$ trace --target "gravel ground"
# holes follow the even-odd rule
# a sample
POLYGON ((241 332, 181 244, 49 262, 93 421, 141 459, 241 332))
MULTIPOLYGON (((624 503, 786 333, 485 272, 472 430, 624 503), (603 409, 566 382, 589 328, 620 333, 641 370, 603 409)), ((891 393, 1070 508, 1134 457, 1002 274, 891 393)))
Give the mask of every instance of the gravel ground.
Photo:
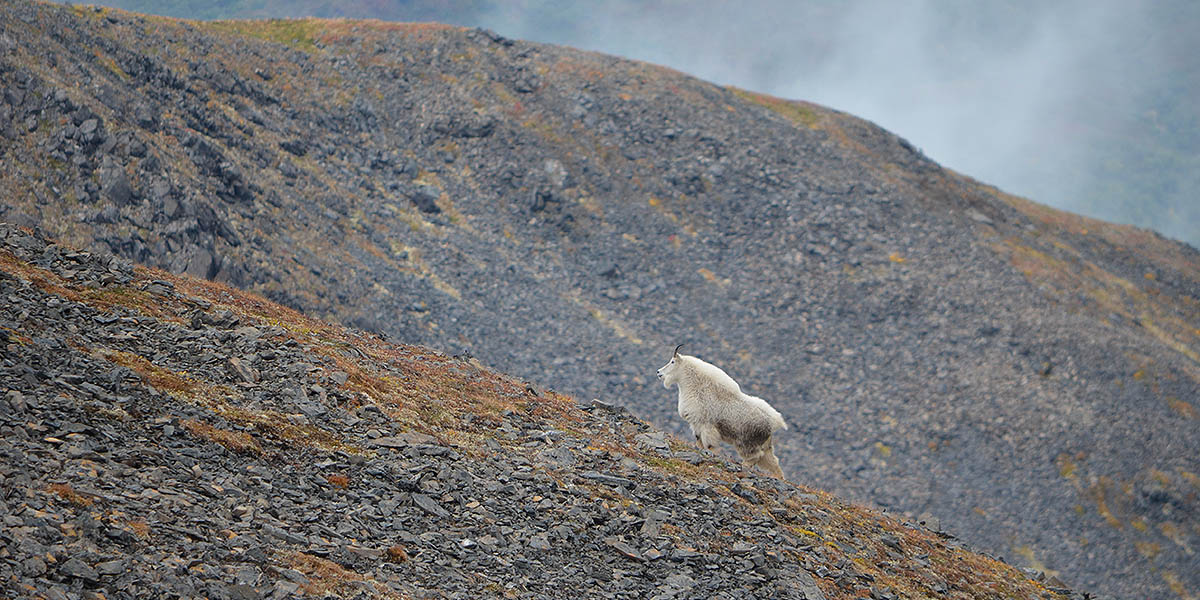
POLYGON ((816 491, 758 475, 685 444, 603 400, 584 404, 479 368, 477 363, 324 325, 228 288, 134 268, 120 258, 62 247, 26 231, 2 224, 0 235, 0 325, 5 349, 0 367, 0 596, 15 598, 288 598, 297 596, 359 598, 808 598, 1004 597, 1083 598, 1041 573, 1026 573, 966 550, 952 538, 857 507, 816 491))

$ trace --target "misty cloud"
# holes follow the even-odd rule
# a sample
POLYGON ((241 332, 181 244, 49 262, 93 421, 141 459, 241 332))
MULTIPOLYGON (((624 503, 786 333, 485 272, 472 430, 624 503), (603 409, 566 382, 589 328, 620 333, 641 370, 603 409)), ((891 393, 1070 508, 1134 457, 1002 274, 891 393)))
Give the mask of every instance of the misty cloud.
MULTIPOLYGON (((1164 22, 1181 16, 1196 24, 1197 11, 1180 2, 1161 4, 1079 0, 1051 3, 1024 1, 966 3, 930 0, 900 3, 881 0, 848 3, 732 2, 719 1, 646 3, 629 1, 604 3, 507 2, 469 17, 471 24, 489 27, 511 37, 571 45, 666 65, 711 81, 789 98, 810 100, 866 118, 904 137, 944 165, 1018 195, 1101 218, 1155 227, 1169 235, 1200 244, 1196 189, 1186 182, 1160 190, 1124 189, 1103 179, 1128 176, 1138 156, 1125 156, 1129 149, 1111 147, 1147 126, 1147 110, 1172 78, 1172 59, 1188 61, 1172 34, 1188 36, 1186 27, 1172 31, 1164 22)), ((1181 148, 1185 160, 1200 148, 1181 148)))

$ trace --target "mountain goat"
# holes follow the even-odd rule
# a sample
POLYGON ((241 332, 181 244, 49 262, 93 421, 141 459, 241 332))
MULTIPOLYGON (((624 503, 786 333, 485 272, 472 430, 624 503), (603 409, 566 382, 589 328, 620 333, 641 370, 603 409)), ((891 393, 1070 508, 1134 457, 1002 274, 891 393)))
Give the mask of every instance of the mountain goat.
POLYGON ((689 424, 696 439, 703 448, 713 450, 719 440, 731 444, 748 466, 756 466, 776 477, 784 478, 777 458, 773 452, 773 434, 776 430, 788 428, 782 416, 763 399, 743 393, 737 383, 721 369, 696 357, 679 354, 679 345, 670 361, 656 372, 666 389, 678 384, 678 413, 689 424))

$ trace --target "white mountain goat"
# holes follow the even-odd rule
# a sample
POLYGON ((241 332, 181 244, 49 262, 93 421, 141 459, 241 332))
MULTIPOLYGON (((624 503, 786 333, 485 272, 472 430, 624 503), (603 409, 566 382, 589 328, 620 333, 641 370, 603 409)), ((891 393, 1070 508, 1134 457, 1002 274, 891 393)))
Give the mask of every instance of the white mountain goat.
POLYGON ((784 478, 777 458, 773 452, 773 435, 776 430, 788 428, 782 416, 763 399, 743 393, 737 383, 721 369, 696 357, 679 354, 679 345, 670 361, 656 372, 666 389, 678 384, 678 413, 689 424, 696 439, 703 448, 713 450, 719 440, 731 444, 748 466, 756 466, 776 477, 784 478))

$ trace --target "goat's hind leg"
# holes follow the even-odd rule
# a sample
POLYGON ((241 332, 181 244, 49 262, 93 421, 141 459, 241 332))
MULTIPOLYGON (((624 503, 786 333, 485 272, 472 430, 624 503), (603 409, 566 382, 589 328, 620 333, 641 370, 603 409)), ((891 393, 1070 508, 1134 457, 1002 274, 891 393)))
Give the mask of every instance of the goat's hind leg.
POLYGON ((773 452, 773 444, 769 441, 758 458, 755 463, 759 468, 775 477, 779 479, 785 479, 777 458, 773 452))
POLYGON ((739 454, 748 468, 758 467, 762 471, 779 479, 783 479, 783 475, 778 461, 773 452, 773 444, 769 438, 766 443, 753 447, 738 447, 739 454))
POLYGON ((737 452, 748 472, 756 466, 761 456, 762 451, 761 447, 748 447, 740 444, 734 446, 737 452))

